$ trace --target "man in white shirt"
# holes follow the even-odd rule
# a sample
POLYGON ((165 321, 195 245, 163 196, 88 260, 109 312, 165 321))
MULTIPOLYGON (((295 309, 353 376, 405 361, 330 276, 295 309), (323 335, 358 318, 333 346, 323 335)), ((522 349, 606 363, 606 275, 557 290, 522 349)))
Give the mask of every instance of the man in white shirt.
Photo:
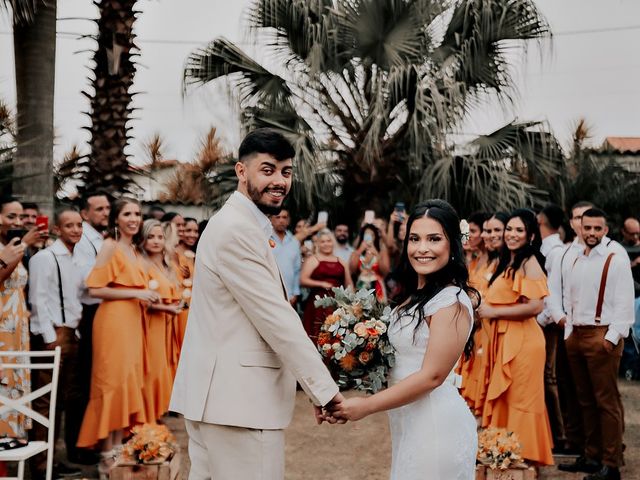
MULTIPOLYGON (((83 313, 80 298, 84 283, 84 279, 78 257, 74 253, 74 248, 82 236, 82 218, 78 212, 68 207, 56 213, 54 231, 59 238, 49 247, 39 252, 30 259, 29 296, 31 307, 30 328, 32 335, 31 349, 36 350, 51 350, 59 345, 61 349, 61 357, 56 410, 56 430, 59 429, 61 415, 64 410, 65 416, 64 440, 66 444, 67 452, 73 455, 82 419, 82 398, 78 364, 78 339, 75 333, 83 313)), ((47 370, 34 370, 32 379, 34 390, 51 382, 52 372, 47 370)), ((41 455, 32 464, 34 478, 43 478, 46 467, 46 455, 41 455)), ((49 402, 45 395, 33 401, 33 409, 48 417, 49 402)), ((34 421, 33 436, 36 440, 46 440, 47 429, 34 421)), ((66 474, 70 474, 67 467, 61 465, 57 467, 59 475, 64 467, 66 474)))
POLYGON ((617 382, 618 370, 623 347, 623 339, 627 337, 634 318, 633 304, 634 296, 630 263, 627 256, 622 254, 620 245, 606 237, 608 231, 605 212, 593 207, 582 214, 581 227, 584 249, 578 252, 567 279, 564 298, 567 315, 562 320, 566 321, 566 344, 568 356, 584 418, 585 444, 584 454, 575 463, 559 465, 560 470, 587 472, 586 480, 616 480, 620 478, 619 468, 622 464, 622 436, 624 428, 623 409, 617 382))
MULTIPOLYGON (((537 317, 538 323, 543 327, 546 349, 546 356, 544 377, 545 385, 545 398, 554 440, 554 450, 565 454, 570 447, 565 428, 564 416, 562 410, 556 368, 558 362, 566 364, 566 355, 562 355, 563 351, 558 354, 559 348, 563 343, 563 328, 556 324, 548 311, 548 296, 545 300, 545 308, 537 317)), ((537 217, 539 227, 542 240, 540 250, 545 257, 545 269, 549 278, 555 264, 564 252, 565 247, 558 233, 564 219, 564 213, 561 207, 550 204, 541 210, 537 217)))
POLYGON ((334 235, 336 239, 337 244, 334 250, 334 254, 345 262, 348 263, 350 260, 351 255, 354 249, 349 242, 349 225, 342 223, 340 223, 335 225, 334 231, 334 235))
MULTIPOLYGON (((111 208, 108 196, 103 192, 89 192, 80 198, 80 214, 83 220, 83 230, 82 237, 74 249, 74 255, 77 256, 85 279, 89 275, 95 264, 96 257, 100 250, 104 241, 103 233, 108 227, 111 208)), ((86 288, 82 292, 81 300, 82 304, 82 317, 78 330, 80 335, 79 346, 79 363, 81 382, 83 386, 83 405, 81 409, 83 413, 89 400, 92 358, 92 331, 93 319, 101 300, 90 296, 86 288)), ((82 449, 78 449, 76 459, 73 455, 69 458, 76 463, 90 464, 94 463, 95 457, 82 449)))

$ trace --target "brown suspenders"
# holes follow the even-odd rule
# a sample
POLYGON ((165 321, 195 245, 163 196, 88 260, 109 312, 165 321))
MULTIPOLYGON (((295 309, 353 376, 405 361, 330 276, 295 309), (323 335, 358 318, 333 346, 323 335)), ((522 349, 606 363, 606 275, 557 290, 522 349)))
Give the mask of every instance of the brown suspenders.
POLYGON ((615 253, 610 253, 607 258, 604 265, 601 277, 598 296, 595 315, 595 321, 596 325, 600 325, 604 298, 607 277, 611 261, 615 253))

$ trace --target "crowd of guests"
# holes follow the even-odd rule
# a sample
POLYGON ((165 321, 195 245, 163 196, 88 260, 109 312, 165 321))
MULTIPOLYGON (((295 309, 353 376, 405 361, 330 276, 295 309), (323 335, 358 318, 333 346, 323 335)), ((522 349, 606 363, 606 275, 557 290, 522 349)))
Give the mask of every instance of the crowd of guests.
MULTIPOLYGON (((550 204, 538 212, 528 209, 517 209, 512 212, 476 212, 468 217, 469 232, 465 246, 470 285, 479 290, 482 300, 476 311, 473 354, 461 360, 457 370, 462 376, 461 392, 481 427, 504 428, 518 435, 525 460, 534 465, 553 465, 553 454, 576 454, 577 460, 557 466, 562 470, 587 473, 590 480, 619 478, 619 468, 623 463, 623 410, 618 387, 618 375, 638 379, 638 349, 629 333, 632 326, 640 339, 640 223, 634 217, 624 220, 619 243, 608 236, 607 214, 587 201, 574 204, 567 223, 563 209, 550 204)), ((328 312, 312 304, 316 296, 331 295, 331 288, 339 286, 374 289, 379 300, 393 304, 400 292, 393 276, 406 234, 406 216, 401 209, 395 209, 388 221, 377 219, 363 224, 352 246, 347 224, 336 223, 332 232, 323 224, 310 225, 301 219, 289 233, 290 216, 286 210, 271 218, 276 236, 274 252, 293 305, 298 306, 308 336, 315 339, 328 312)))
MULTIPOLYGON (((640 222, 632 217, 623 222, 621 244, 609 238, 606 214, 586 201, 572 207, 567 227, 562 208, 551 204, 537 213, 529 209, 469 215, 466 260, 470 283, 483 298, 476 312, 473 354, 462 359, 457 369, 462 378, 461 392, 482 427, 502 427, 519 435, 524 459, 537 465, 553 465, 553 453, 577 453, 579 459, 558 468, 590 473, 593 479, 618 478, 622 462, 624 418, 618 387, 618 374, 638 379, 640 361, 629 331, 640 302, 640 222)), ((65 206, 57 210, 50 229, 38 222, 38 207, 9 198, 0 199, 0 348, 4 350, 41 350, 62 347, 58 409, 65 414, 64 438, 70 463, 100 463, 105 474, 130 427, 139 423, 159 421, 166 414, 187 320, 197 241, 205 223, 153 206, 144 216, 139 202, 125 197, 113 201, 100 191, 82 196, 77 207, 65 206)), ((291 217, 287 209, 272 217, 272 247, 290 303, 297 309, 309 337, 316 339, 328 312, 314 306, 313 300, 339 286, 372 289, 381 302, 393 303, 401 294, 396 272, 405 240, 407 215, 400 203, 387 220, 367 216, 352 244, 349 224, 334 222, 331 231, 325 221, 312 225, 301 219, 290 232, 291 217)), ((1 371, 0 389, 7 396, 21 396, 50 381, 50 375, 42 371, 1 371)), ((18 412, 0 414, 0 435, 44 439, 47 431, 18 412)), ((32 478, 44 477, 44 458, 32 463, 32 478)), ((47 414, 47 402, 34 401, 34 409, 47 414)), ((59 463, 57 474, 70 473, 74 468, 59 463)))
MULTIPOLYGON (((196 247, 202 226, 196 220, 154 207, 145 216, 137 200, 124 197, 113 201, 103 192, 85 194, 76 206, 62 206, 55 213, 50 230, 34 204, 23 204, 11 196, 0 199, 0 347, 4 351, 61 349, 56 429, 60 430, 60 417, 64 414, 64 437, 68 462, 76 464, 99 464, 100 474, 106 474, 128 431, 134 424, 160 421, 168 410, 171 391, 187 321, 196 247)), ((18 398, 51 381, 51 371, 18 369, 0 372, 0 390, 4 396, 18 398)), ((0 414, 0 435, 46 440, 47 429, 18 412, 0 414)), ((32 479, 45 478, 46 458, 43 454, 31 463, 32 479)), ((82 473, 64 461, 54 467, 54 476, 82 473)), ((48 415, 48 399, 42 397, 32 402, 35 411, 48 415)))

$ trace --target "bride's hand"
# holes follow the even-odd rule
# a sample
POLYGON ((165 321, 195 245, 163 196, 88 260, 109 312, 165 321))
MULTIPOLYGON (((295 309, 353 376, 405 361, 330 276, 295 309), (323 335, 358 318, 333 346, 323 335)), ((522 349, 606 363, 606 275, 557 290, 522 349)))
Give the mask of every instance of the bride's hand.
POLYGON ((347 399, 338 404, 330 406, 327 409, 334 418, 342 419, 350 421, 356 421, 362 419, 370 414, 367 407, 368 402, 366 397, 354 397, 347 399))

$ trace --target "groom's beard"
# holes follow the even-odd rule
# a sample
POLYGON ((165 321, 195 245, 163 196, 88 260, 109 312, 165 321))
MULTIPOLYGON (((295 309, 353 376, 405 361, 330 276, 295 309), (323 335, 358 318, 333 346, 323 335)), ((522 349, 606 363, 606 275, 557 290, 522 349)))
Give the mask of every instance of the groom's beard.
POLYGON ((348 243, 348 237, 336 237, 336 239, 337 243, 344 246, 345 245, 348 243))
POLYGON ((252 185, 251 182, 247 182, 247 191, 251 199, 261 212, 262 211, 265 215, 275 215, 279 214, 283 207, 283 203, 287 193, 286 190, 278 188, 273 189, 268 187, 261 191, 252 185), (262 202, 262 195, 266 193, 270 190, 280 191, 284 194, 281 201, 279 205, 274 205, 262 202))

